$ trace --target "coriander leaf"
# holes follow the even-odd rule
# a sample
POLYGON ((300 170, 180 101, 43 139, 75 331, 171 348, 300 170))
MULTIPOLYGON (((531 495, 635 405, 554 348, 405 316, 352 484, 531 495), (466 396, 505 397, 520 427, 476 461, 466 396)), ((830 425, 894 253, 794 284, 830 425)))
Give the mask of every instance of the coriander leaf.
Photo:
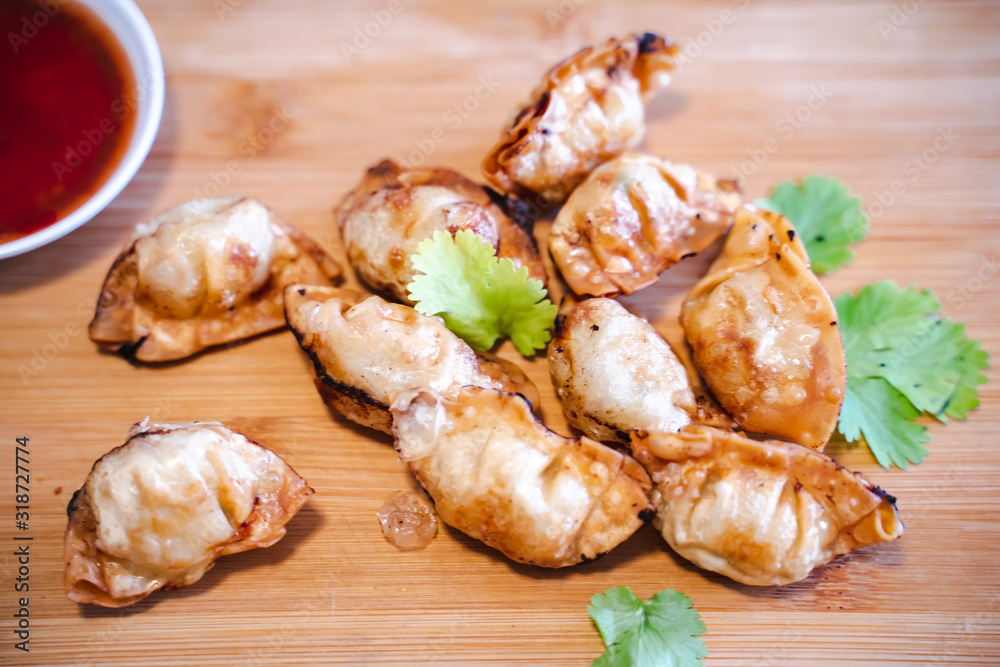
POLYGON ((919 324, 923 316, 939 313, 941 305, 930 290, 919 290, 913 287, 900 288, 893 282, 888 280, 864 285, 856 296, 844 293, 834 300, 842 326, 846 319, 850 324, 850 330, 845 334, 842 327, 842 335, 850 334, 869 336, 878 348, 892 347, 894 339, 907 335, 904 331, 919 324))
POLYGON ((966 340, 963 333, 964 327, 950 320, 924 317, 919 328, 915 327, 908 337, 895 345, 891 354, 887 356, 885 371, 882 375, 918 409, 937 416, 943 411, 950 400, 962 375, 961 369, 950 362, 959 356, 961 347, 966 340))
POLYGON ((888 469, 893 464, 905 470, 909 462, 920 464, 929 451, 924 446, 930 439, 926 427, 913 421, 922 414, 908 400, 883 378, 864 378, 852 377, 849 372, 845 396, 837 430, 849 441, 856 441, 862 436, 880 465, 888 469))
POLYGON ((867 222, 859 198, 852 196, 846 184, 836 178, 813 175, 807 177, 799 184, 792 181, 784 181, 773 188, 768 198, 756 201, 757 206, 779 213, 789 219, 802 239, 814 271, 818 273, 827 273, 849 262, 854 253, 847 247, 863 240, 867 232, 867 222))
POLYGON ((610 646, 624 633, 635 629, 641 620, 645 604, 627 587, 612 587, 599 594, 592 596, 588 611, 599 631, 606 645, 610 646))
POLYGON ((478 350, 489 350, 501 336, 510 337, 521 354, 529 357, 537 349, 543 349, 550 338, 549 331, 554 325, 557 308, 547 297, 547 293, 540 281, 529 278, 527 267, 516 270, 510 258, 497 259, 492 246, 470 230, 459 230, 454 237, 440 230, 420 243, 411 259, 417 274, 407 288, 417 311, 427 315, 441 315, 448 328, 478 350))
POLYGON ((688 667, 701 665, 701 661, 707 654, 703 641, 697 637, 705 632, 705 627, 687 595, 673 589, 659 592, 647 602, 640 601, 628 587, 614 587, 592 597, 588 610, 607 647, 606 652, 594 662, 592 667, 688 667))
POLYGON ((949 417, 964 418, 968 410, 978 406, 978 385, 987 380, 980 371, 987 367, 988 355, 980 349, 978 342, 967 338, 962 324, 940 317, 940 303, 930 291, 898 287, 889 280, 864 286, 857 295, 843 294, 834 299, 847 359, 847 390, 838 428, 848 441, 856 441, 863 436, 879 463, 886 467, 894 464, 904 469, 908 463, 919 463, 928 452, 924 445, 930 440, 925 427, 911 422, 925 412, 944 422, 949 417))
MULTIPOLYGON (((955 360, 955 366, 960 372, 960 378, 952 396, 939 418, 946 416, 959 419, 966 419, 967 411, 976 408, 980 403, 978 396, 978 385, 987 382, 987 377, 980 372, 988 367, 989 354, 980 348, 980 343, 976 340, 965 338, 958 351, 958 355, 955 360)), ((959 325, 963 329, 962 334, 964 338, 964 325, 959 325)))

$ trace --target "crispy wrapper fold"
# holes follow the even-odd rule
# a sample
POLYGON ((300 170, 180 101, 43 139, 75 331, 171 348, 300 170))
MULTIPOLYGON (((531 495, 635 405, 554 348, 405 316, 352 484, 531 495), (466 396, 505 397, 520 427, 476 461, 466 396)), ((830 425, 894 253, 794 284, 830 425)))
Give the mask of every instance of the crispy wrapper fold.
POLYGON ((261 202, 243 197, 187 202, 138 225, 130 245, 115 260, 105 280, 89 330, 92 341, 127 358, 145 362, 161 362, 185 358, 206 348, 245 339, 284 326, 282 292, 289 283, 330 285, 340 279, 341 267, 324 249, 261 202))
POLYGON ((288 323, 302 348, 313 362, 316 387, 325 403, 356 423, 388 433, 392 432, 392 418, 389 407, 400 393, 428 387, 443 393, 456 391, 466 383, 523 394, 535 407, 540 404, 538 389, 517 365, 492 354, 477 352, 446 328, 441 318, 422 315, 408 306, 387 302, 376 296, 366 296, 351 290, 294 285, 288 288, 285 299, 288 323))
POLYGON ((518 113, 500 141, 483 161, 483 172, 488 181, 504 191, 540 204, 561 202, 597 165, 638 146, 645 132, 645 102, 658 90, 668 83, 679 53, 678 46, 660 35, 645 33, 610 39, 602 45, 588 47, 552 67, 532 94, 530 101, 518 113))
POLYGON ((671 163, 649 155, 627 153, 597 167, 573 192, 556 217, 548 242, 553 259, 570 288, 579 295, 608 296, 632 293, 655 282, 661 272, 683 259, 701 252, 728 230, 742 199, 735 181, 721 180, 685 165, 671 163))
POLYGON ((720 573, 742 583, 763 586, 787 584, 805 578, 816 567, 855 549, 896 539, 904 532, 892 497, 860 475, 847 470, 825 455, 794 443, 752 440, 740 434, 695 424, 677 433, 633 433, 632 452, 649 472, 655 485, 651 498, 657 513, 652 523, 676 552, 702 568, 720 573))
POLYGON ((285 534, 285 526, 313 492, 304 479, 272 451, 216 422, 177 424, 147 424, 148 420, 134 426, 127 442, 99 459, 67 508, 69 519, 65 539, 65 581, 68 597, 76 602, 117 608, 135 603, 157 590, 178 588, 197 582, 219 557, 277 543, 285 534))
POLYGON ((393 406, 395 445, 401 456, 434 501, 439 517, 447 524, 499 550, 514 561, 555 568, 592 560, 614 548, 638 529, 649 514, 649 477, 633 458, 586 438, 568 439, 549 430, 531 414, 530 405, 521 396, 477 387, 465 387, 456 395, 446 398, 425 390, 401 396, 393 406))
POLYGON ((530 278, 546 282, 546 275, 533 234, 533 221, 521 203, 477 184, 449 168, 405 168, 387 159, 369 169, 355 188, 345 196, 335 213, 349 260, 361 279, 372 287, 404 303, 412 304, 407 288, 416 273, 410 258, 421 241, 432 236, 436 230, 453 234, 462 229, 471 230, 493 246, 498 257, 511 259, 516 268, 527 267, 530 278))
POLYGON ((822 450, 836 426, 846 386, 845 355, 833 302, 810 269, 807 253, 790 222, 771 211, 743 209, 739 210, 725 246, 703 279, 690 292, 683 303, 680 320, 693 354, 695 365, 716 398, 742 429, 773 435, 822 450))
POLYGON ((549 369, 553 384, 569 423, 595 440, 628 444, 630 431, 634 429, 677 431, 698 415, 698 407, 685 368, 667 343, 648 322, 629 312, 614 299, 593 298, 582 301, 557 319, 555 335, 548 348, 549 369))

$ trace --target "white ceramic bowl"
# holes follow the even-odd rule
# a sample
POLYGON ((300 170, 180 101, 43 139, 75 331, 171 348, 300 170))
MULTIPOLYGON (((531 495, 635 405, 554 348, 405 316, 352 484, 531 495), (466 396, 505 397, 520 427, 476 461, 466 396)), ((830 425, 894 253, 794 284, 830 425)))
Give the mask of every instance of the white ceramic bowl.
POLYGON ((122 47, 132 69, 137 89, 136 120, 128 146, 122 159, 105 183, 90 199, 55 223, 31 235, 0 245, 0 259, 21 254, 56 240, 81 226, 106 207, 123 189, 136 173, 148 154, 160 125, 164 101, 164 76, 162 60, 154 34, 142 13, 132 0, 74 0, 90 8, 113 33, 122 47))

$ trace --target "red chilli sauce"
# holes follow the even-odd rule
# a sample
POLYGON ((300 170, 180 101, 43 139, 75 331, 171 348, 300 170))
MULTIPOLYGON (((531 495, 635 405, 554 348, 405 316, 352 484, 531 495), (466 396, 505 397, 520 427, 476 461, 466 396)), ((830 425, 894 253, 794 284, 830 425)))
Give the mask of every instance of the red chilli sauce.
POLYGON ((87 7, 65 0, 1 0, 0 5, 0 244, 27 236, 54 223, 83 204, 106 182, 124 155, 134 127, 136 94, 134 77, 124 51, 110 31, 87 7))

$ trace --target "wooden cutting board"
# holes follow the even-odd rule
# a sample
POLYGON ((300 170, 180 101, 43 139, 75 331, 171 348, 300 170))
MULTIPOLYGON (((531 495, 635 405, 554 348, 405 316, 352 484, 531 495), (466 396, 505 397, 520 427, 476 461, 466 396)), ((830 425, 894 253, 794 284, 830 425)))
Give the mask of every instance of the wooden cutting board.
MULTIPOLYGON (((1000 654, 1000 394, 994 369, 982 393, 983 405, 964 422, 931 425, 931 457, 907 471, 881 469, 864 449, 831 445, 835 457, 895 494, 907 529, 901 540, 840 559, 796 585, 753 589, 698 570, 673 555, 649 526, 598 562, 553 572, 520 565, 446 527, 426 550, 403 554, 382 539, 375 513, 391 491, 414 486, 386 438, 354 426, 325 409, 313 387, 308 362, 285 331, 164 367, 137 367, 99 352, 84 333, 103 277, 135 221, 195 196, 243 193, 261 198, 343 258, 330 210, 367 166, 386 156, 450 166, 478 179, 480 160, 547 66, 586 44, 634 29, 673 35, 688 57, 672 86, 650 104, 646 150, 741 180, 748 198, 760 197, 779 180, 820 172, 841 177, 864 199, 872 230, 852 264, 822 280, 833 295, 882 278, 930 288, 995 358, 1000 352, 1000 218, 1000 5, 992 3, 690 2, 408 2, 349 2, 297 0, 151 0, 140 3, 161 43, 167 74, 166 116, 151 154, 133 182, 111 206, 86 226, 48 247, 0 264, 0 582, 0 663, 23 665, 589 664, 604 648, 585 610, 591 594, 624 584, 644 598, 671 586, 688 593, 704 618, 710 665, 999 664, 1000 654), (118 611, 76 606, 63 596, 62 547, 66 504, 96 458, 122 442, 130 425, 148 415, 158 421, 220 420, 271 447, 304 474, 317 491, 276 546, 225 558, 197 584, 118 611), (14 650, 16 535, 30 535, 30 654, 14 650), (15 439, 30 436, 30 531, 14 530, 15 439)), ((680 265, 630 300, 675 340, 680 298, 706 268, 707 255, 680 265)), ((508 342, 500 354, 521 363, 542 390, 544 420, 559 432, 569 433, 549 383, 545 359, 521 360, 508 342)))

